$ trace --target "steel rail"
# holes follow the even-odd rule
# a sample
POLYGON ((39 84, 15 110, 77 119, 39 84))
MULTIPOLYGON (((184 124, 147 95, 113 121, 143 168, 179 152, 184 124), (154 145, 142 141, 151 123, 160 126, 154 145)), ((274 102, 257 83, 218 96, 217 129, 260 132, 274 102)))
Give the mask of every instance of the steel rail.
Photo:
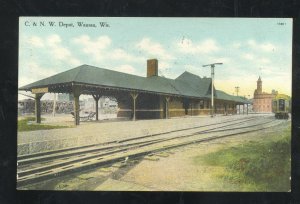
MULTIPOLYGON (((167 134, 183 131, 201 128, 227 123, 238 121, 237 123, 234 123, 230 125, 240 124, 245 122, 250 121, 255 119, 255 117, 251 117, 246 119, 242 121, 238 119, 236 120, 230 120, 223 122, 205 125, 188 128, 173 130, 160 133, 150 134, 149 135, 130 138, 117 141, 114 141, 103 143, 84 146, 51 151, 33 154, 20 156, 18 158, 18 165, 28 164, 33 162, 36 161, 43 161, 45 157, 46 158, 52 158, 54 159, 64 157, 71 156, 74 154, 74 150, 76 155, 80 151, 78 150, 82 149, 81 153, 87 153, 95 151, 103 150, 107 150, 121 146, 126 142, 143 139, 151 137, 151 138, 167 134), (112 146, 105 146, 107 145, 111 145, 112 146)), ((229 125, 224 125, 227 126, 229 125)), ((220 126, 223 127, 225 126, 220 126)), ((210 130, 212 129, 207 129, 210 130)))
MULTIPOLYGON (((166 150, 170 148, 174 148, 185 145, 197 143, 201 141, 206 141, 220 138, 225 137, 252 132, 269 128, 275 125, 270 125, 272 126, 257 128, 252 130, 240 131, 219 136, 213 136, 206 138, 197 139, 190 141, 180 142, 177 144, 166 145, 160 148, 149 150, 143 150, 137 147, 134 148, 139 150, 138 153, 123 153, 121 156, 108 154, 111 157, 107 158, 99 157, 99 155, 90 161, 85 161, 81 159, 80 164, 72 164, 74 165, 67 164, 63 166, 55 168, 51 170, 46 170, 42 172, 37 171, 33 173, 26 176, 21 176, 18 180, 18 187, 43 180, 44 179, 48 179, 58 175, 64 175, 68 172, 79 171, 85 169, 89 166, 89 167, 109 164, 124 160, 125 156, 132 158, 144 156, 150 153, 157 153, 155 152, 166 150)), ((196 135, 200 133, 198 132, 193 134, 196 135)), ((124 149, 121 151, 124 152, 124 149)))
MULTIPOLYGON (((171 131, 160 133, 153 135, 149 135, 145 137, 136 139, 134 138, 126 139, 121 141, 115 145, 108 146, 104 147, 98 147, 85 150, 81 151, 69 152, 60 152, 60 154, 52 154, 44 156, 37 156, 39 157, 34 156, 34 157, 21 160, 18 160, 18 166, 26 165, 32 163, 37 162, 41 162, 46 160, 57 159, 65 157, 69 157, 75 155, 84 154, 101 151, 105 151, 112 150, 116 148, 120 148, 126 146, 143 144, 149 142, 149 141, 145 141, 132 143, 128 144, 122 144, 129 141, 139 140, 140 139, 151 138, 168 134, 183 131, 194 129, 202 128, 208 126, 202 126, 200 127, 196 127, 187 129, 187 128, 174 131, 171 131)), ((207 132, 224 127, 228 127, 228 125, 225 125, 217 127, 201 131, 200 132, 206 131, 207 132)), ((230 126, 244 123, 254 119, 249 119, 247 120, 241 121, 230 124, 230 126)), ((156 141, 160 141, 162 139, 157 139, 156 141)), ((155 141, 154 139, 150 141, 155 141)))

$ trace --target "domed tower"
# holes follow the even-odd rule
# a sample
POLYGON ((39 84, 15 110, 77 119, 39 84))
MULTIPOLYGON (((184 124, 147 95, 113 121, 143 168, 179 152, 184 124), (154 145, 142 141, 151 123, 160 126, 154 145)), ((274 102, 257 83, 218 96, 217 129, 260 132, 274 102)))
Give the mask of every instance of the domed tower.
POLYGON ((260 75, 257 82, 257 94, 261 94, 262 92, 262 81, 260 75))

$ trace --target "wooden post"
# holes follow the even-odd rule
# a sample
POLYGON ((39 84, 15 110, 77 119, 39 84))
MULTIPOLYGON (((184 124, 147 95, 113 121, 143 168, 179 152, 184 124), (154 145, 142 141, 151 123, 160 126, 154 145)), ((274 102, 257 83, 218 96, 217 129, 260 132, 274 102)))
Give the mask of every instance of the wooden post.
POLYGON ((237 104, 234 103, 233 108, 234 115, 235 114, 237 114, 237 104))
POLYGON ((79 108, 80 110, 79 101, 79 95, 75 95, 74 93, 74 119, 75 119, 74 121, 75 125, 79 125, 80 123, 80 119, 79 110, 80 112, 79 108))
POLYGON ((133 100, 133 119, 131 120, 135 121, 136 119, 136 98, 138 97, 138 93, 132 92, 134 93, 130 93, 131 96, 133 100))
POLYGON ((98 104, 99 98, 97 98, 96 100, 95 98, 96 108, 95 106, 96 110, 96 121, 98 121, 98 104))
POLYGON ((36 123, 41 123, 41 107, 40 100, 44 94, 45 93, 38 93, 36 94, 35 95, 35 117, 36 123))
POLYGON ((79 87, 73 87, 74 104, 74 123, 75 125, 79 125, 80 123, 80 117, 79 110, 80 112, 79 98, 81 94, 80 91, 79 87))
POLYGON ((92 95, 95 101, 96 105, 96 121, 98 121, 98 102, 101 96, 97 94, 98 95, 92 95))
POLYGON ((169 107, 169 103, 170 97, 165 97, 166 101, 166 119, 170 118, 169 117, 169 113, 168 115, 169 109, 168 110, 169 107))

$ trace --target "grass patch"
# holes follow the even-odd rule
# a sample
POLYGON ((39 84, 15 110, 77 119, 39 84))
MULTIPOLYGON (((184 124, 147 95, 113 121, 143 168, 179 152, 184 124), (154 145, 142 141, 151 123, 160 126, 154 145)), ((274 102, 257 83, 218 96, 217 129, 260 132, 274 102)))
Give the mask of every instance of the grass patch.
POLYGON ((196 157, 195 156, 194 161, 196 164, 202 162, 212 166, 220 166, 224 168, 226 173, 219 176, 225 182, 229 182, 238 186, 240 191, 284 191, 286 192, 290 190, 291 160, 290 162, 291 154, 291 129, 290 127, 281 132, 273 133, 275 137, 265 137, 268 138, 273 138, 260 142, 248 142, 238 146, 235 146, 202 156, 196 157))
MULTIPOLYGON (((19 132, 28 131, 42 130, 51 129, 67 128, 68 126, 50 125, 40 124, 34 123, 35 119, 35 117, 26 117, 26 118, 19 120, 18 121, 18 130, 19 132)), ((40 120, 44 121, 45 119, 43 118, 40 120)))

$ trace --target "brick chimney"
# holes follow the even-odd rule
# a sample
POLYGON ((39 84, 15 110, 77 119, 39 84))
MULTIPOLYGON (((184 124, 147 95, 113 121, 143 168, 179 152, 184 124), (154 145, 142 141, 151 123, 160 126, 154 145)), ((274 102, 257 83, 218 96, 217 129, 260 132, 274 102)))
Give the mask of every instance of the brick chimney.
POLYGON ((147 61, 147 77, 156 76, 158 76, 158 60, 156 59, 150 59, 148 60, 147 61))

